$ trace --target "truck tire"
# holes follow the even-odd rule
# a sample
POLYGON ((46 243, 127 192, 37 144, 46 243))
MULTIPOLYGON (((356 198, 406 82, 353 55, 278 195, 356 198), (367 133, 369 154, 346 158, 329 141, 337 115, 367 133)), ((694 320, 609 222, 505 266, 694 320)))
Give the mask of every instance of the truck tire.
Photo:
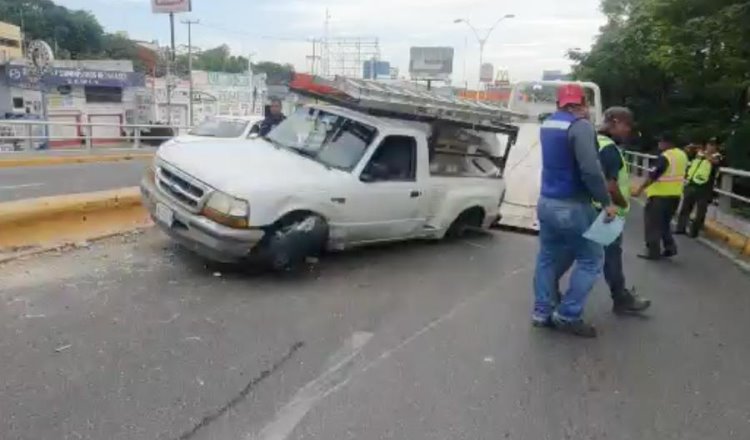
POLYGON ((328 237, 328 226, 324 219, 313 214, 295 215, 283 219, 267 233, 267 239, 263 245, 263 252, 272 270, 280 272, 298 272, 303 268, 310 257, 318 257, 325 248, 328 237))
POLYGON ((446 239, 454 239, 463 238, 470 230, 474 229, 481 228, 484 218, 484 210, 479 207, 475 207, 463 211, 453 222, 446 233, 446 239))

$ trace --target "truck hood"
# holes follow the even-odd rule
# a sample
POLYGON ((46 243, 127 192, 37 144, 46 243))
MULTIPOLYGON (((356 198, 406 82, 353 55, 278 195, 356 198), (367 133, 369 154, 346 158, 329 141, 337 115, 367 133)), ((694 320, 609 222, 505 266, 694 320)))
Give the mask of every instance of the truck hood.
POLYGON ((185 134, 186 135, 181 135, 171 139, 167 142, 173 143, 177 143, 184 144, 188 143, 205 142, 235 142, 239 138, 220 138, 214 137, 200 136, 185 134))
POLYGON ((245 197, 251 192, 262 190, 276 190, 286 188, 296 191, 326 186, 333 181, 339 181, 349 174, 335 169, 329 169, 321 164, 285 149, 276 147, 262 139, 215 143, 210 141, 181 144, 166 144, 158 150, 157 157, 214 188, 234 196, 245 197))

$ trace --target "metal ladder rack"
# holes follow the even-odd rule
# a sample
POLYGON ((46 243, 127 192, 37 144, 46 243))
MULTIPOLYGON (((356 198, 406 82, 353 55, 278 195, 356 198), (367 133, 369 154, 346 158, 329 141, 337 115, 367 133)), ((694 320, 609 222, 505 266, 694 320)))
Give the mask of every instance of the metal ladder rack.
POLYGON ((510 119, 520 115, 500 106, 443 95, 414 86, 402 84, 398 85, 377 81, 348 78, 338 76, 331 80, 298 73, 290 85, 290 89, 298 93, 329 103, 374 115, 424 121, 432 121, 441 120, 469 128, 505 133, 513 137, 517 134, 518 128, 510 123, 510 119))

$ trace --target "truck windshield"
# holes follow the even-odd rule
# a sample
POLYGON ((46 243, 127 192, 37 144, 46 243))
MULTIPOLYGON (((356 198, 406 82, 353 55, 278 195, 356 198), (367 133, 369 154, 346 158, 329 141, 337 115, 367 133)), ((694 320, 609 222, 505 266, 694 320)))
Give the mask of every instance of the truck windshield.
POLYGON ((210 118, 205 121, 195 128, 189 131, 190 135, 198 136, 224 138, 233 138, 240 137, 244 132, 248 124, 247 121, 232 119, 210 118))
POLYGON ((293 150, 298 153, 331 167, 350 172, 359 162, 367 149, 377 134, 376 128, 339 115, 315 108, 301 108, 275 128, 267 137, 273 143, 293 150))

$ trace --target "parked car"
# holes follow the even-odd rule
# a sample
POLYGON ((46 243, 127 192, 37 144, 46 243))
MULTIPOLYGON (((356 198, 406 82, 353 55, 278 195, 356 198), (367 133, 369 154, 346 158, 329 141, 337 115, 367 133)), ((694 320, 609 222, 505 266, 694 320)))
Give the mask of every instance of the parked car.
POLYGON ((252 135, 259 133, 261 120, 262 121, 264 117, 257 115, 251 116, 219 116, 211 117, 187 132, 187 134, 177 136, 165 142, 167 144, 181 144, 199 142, 209 139, 213 142, 220 142, 247 139, 252 135))

